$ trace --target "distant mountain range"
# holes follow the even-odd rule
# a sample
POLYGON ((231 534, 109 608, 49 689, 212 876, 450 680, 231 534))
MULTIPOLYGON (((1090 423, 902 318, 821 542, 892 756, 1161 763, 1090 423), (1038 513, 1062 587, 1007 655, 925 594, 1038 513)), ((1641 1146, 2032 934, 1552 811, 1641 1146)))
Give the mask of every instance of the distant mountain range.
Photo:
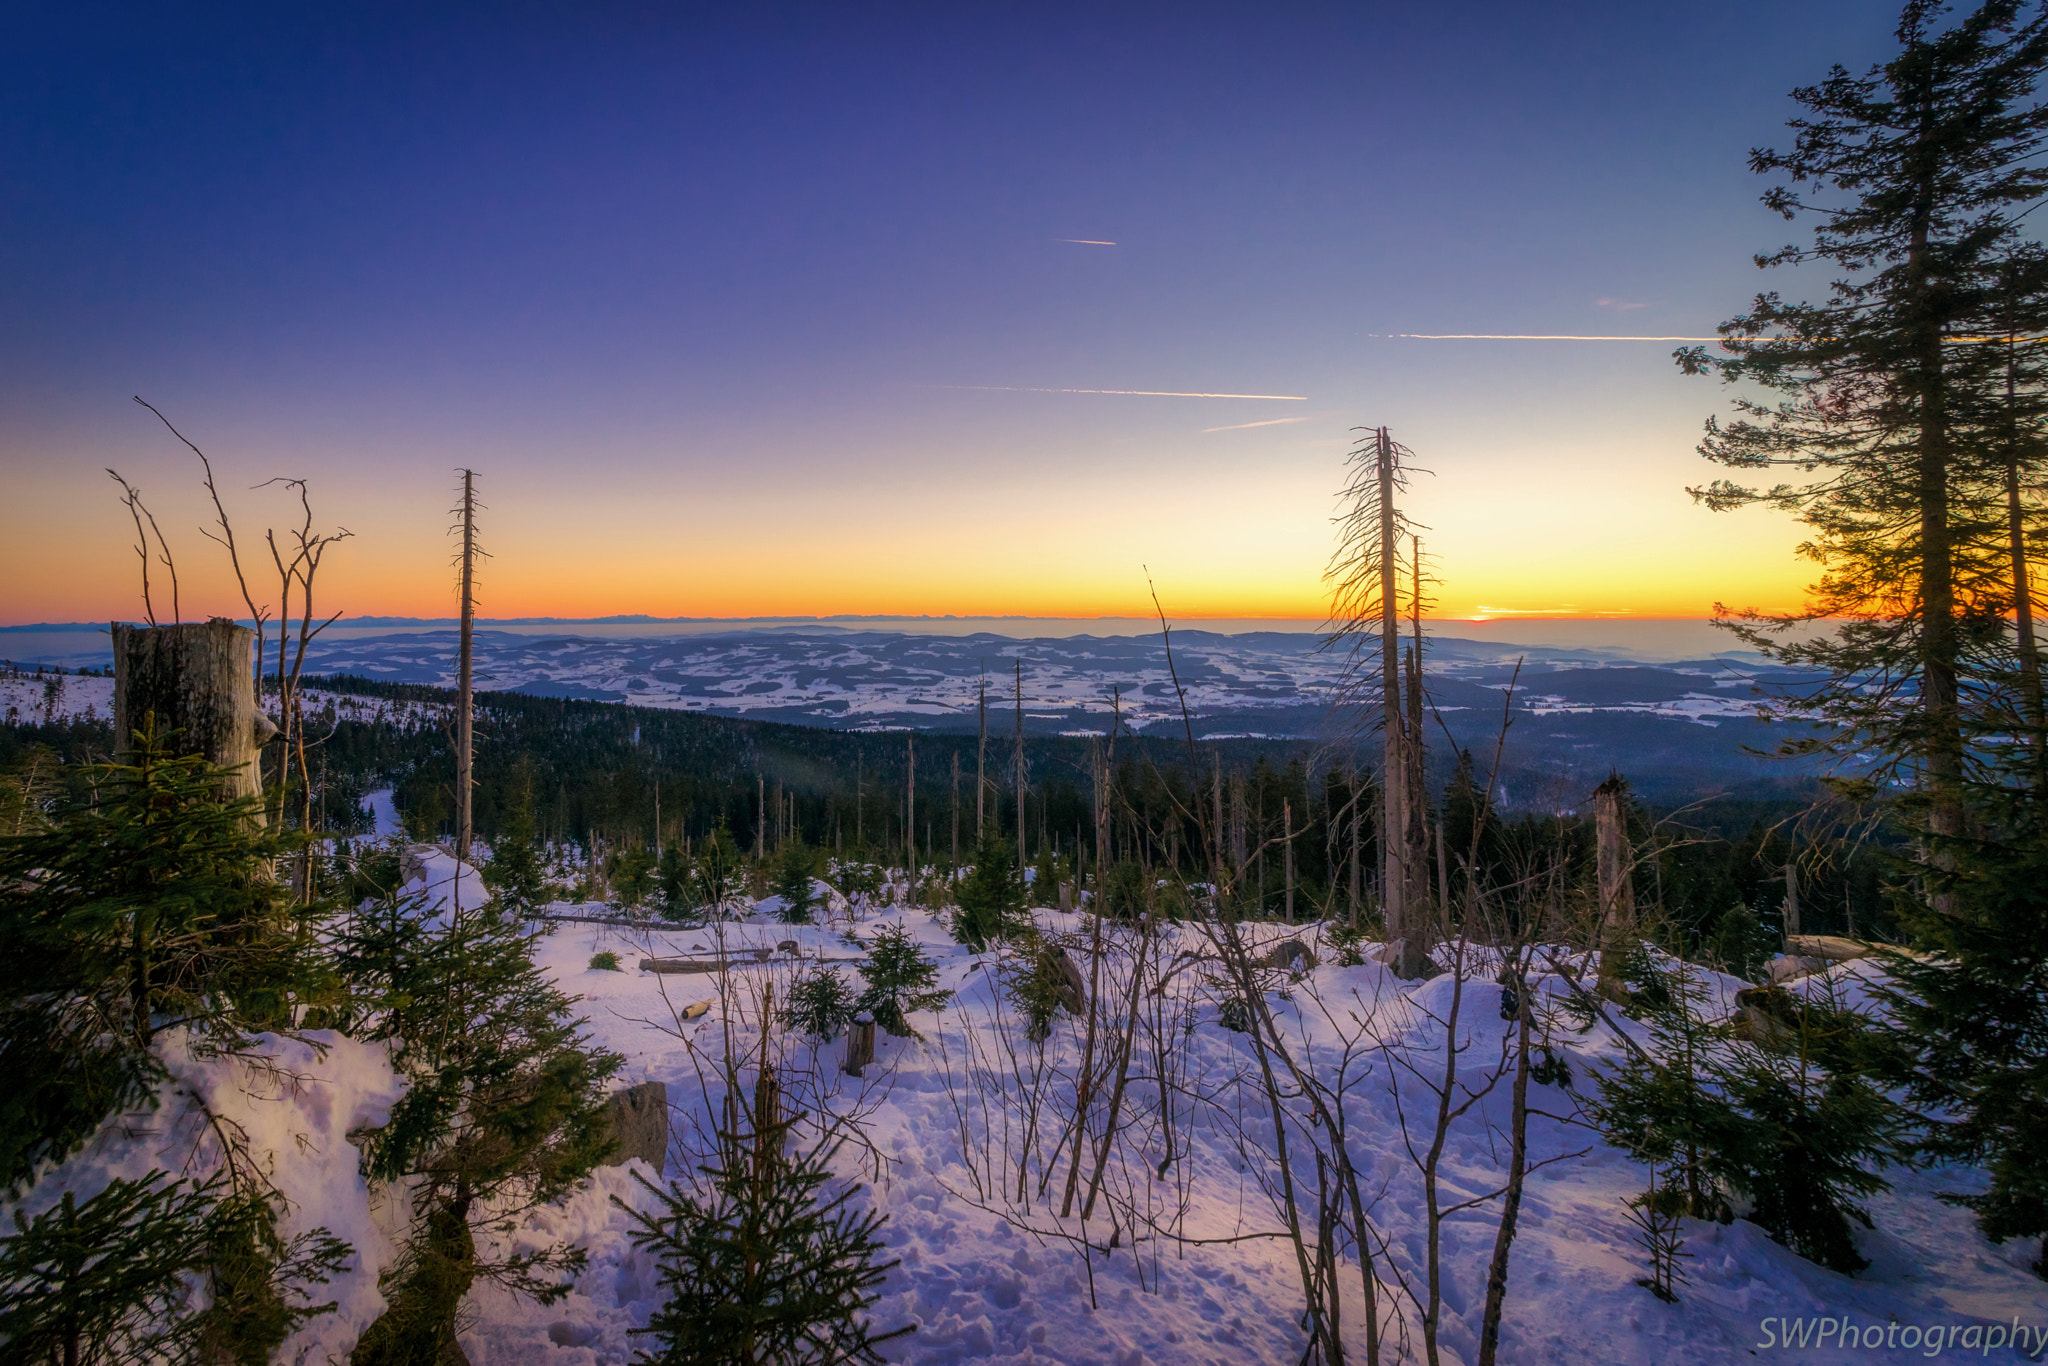
MULTIPOLYGON (((1158 634, 1021 638, 988 632, 950 635, 816 623, 700 631, 620 630, 621 623, 604 632, 482 629, 475 634, 477 687, 848 730, 974 730, 985 687, 992 731, 1006 736, 1014 726, 1020 668, 1023 721, 1029 734, 1101 734, 1115 706, 1130 730, 1162 737, 1181 735, 1180 687, 1196 740, 1244 737, 1354 745, 1371 722, 1370 709, 1348 704, 1349 661, 1310 632, 1176 630, 1171 664, 1158 634)), ((1424 664, 1432 707, 1428 738, 1445 766, 1453 742, 1487 765, 1504 715, 1512 715, 1509 768, 1518 780, 1574 793, 1612 767, 1629 774, 1648 795, 1773 790, 1804 785, 1806 770, 1755 756, 1787 737, 1755 716, 1761 694, 1797 689, 1811 678, 1738 652, 1681 661, 1632 660, 1613 648, 1570 649, 1440 637, 1427 641, 1424 664)), ((356 630, 313 642, 307 672, 446 686, 454 682, 459 634, 450 627, 380 632, 356 630)))

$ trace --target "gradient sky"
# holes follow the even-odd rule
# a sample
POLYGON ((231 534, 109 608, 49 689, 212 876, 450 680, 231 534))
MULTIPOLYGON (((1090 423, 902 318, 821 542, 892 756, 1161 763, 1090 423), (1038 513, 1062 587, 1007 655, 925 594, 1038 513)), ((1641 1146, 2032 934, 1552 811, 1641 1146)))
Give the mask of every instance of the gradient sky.
POLYGON ((486 504, 485 614, 1142 613, 1147 564, 1176 616, 1317 616, 1348 429, 1383 422, 1430 467, 1411 499, 1441 579, 1439 611, 1701 616, 1714 604, 1795 607, 1813 568, 1793 559, 1798 528, 1767 513, 1708 514, 1683 492, 1713 473, 1691 449, 1722 392, 1676 374, 1668 344, 1415 341, 1392 333, 1707 334, 1767 282, 1748 260, 1796 231, 1758 206, 1747 150, 1783 140, 1791 86, 1885 55, 1891 7, 1843 0, 1682 6, 1629 3, 1416 5, 958 5, 30 6, 11 16, 0 80, 0 624, 137 614, 130 531, 103 466, 141 485, 180 558, 184 615, 241 610, 208 542, 195 462, 129 395, 152 400, 213 457, 245 541, 290 511, 260 478, 310 478, 319 519, 356 532, 325 570, 329 611, 446 616, 452 468, 477 467, 486 504), (1305 395, 1305 401, 1022 392, 1030 387, 1305 395))

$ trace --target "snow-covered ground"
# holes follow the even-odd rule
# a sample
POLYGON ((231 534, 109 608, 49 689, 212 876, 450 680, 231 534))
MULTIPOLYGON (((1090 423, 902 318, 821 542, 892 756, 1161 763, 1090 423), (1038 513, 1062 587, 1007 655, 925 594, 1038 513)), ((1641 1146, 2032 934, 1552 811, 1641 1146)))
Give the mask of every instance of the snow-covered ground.
MULTIPOLYGON (((1019 1082, 1035 1057, 1002 996, 999 956, 957 946, 930 912, 894 909, 849 921, 842 903, 828 925, 784 926, 768 904, 741 921, 701 929, 559 924, 539 942, 544 967, 581 1001, 593 1038, 627 1057, 619 1083, 665 1082, 677 1127, 667 1174, 688 1169, 694 1122, 706 1116, 705 1061, 729 1023, 749 1038, 759 991, 824 962, 849 973, 883 924, 901 924, 938 963, 949 1006, 913 1017, 922 1039, 880 1038, 876 1064, 858 1081, 838 1068, 844 1044, 782 1039, 780 1071, 799 1109, 856 1116, 863 1143, 841 1160, 883 1214, 893 1267, 874 1315, 883 1326, 917 1325, 886 1352, 896 1362, 1283 1363, 1300 1357, 1302 1303, 1291 1245, 1273 1235, 1271 1128, 1250 1085, 1247 1039, 1220 1026, 1201 932, 1168 924, 1149 942, 1119 930, 1105 941, 1105 983, 1120 983, 1138 951, 1172 967, 1148 999, 1121 1130, 1092 1220, 1058 1217, 1066 1160, 1053 1159, 1047 1192, 1037 1190, 1042 1156, 1028 1163, 1025 1199, 1015 1196, 1019 1082), (640 957, 723 953, 749 963, 727 978, 636 971, 640 957), (591 967, 602 951, 617 953, 624 971, 591 967), (1164 1103, 1155 1077, 1178 1080, 1164 1103), (1010 1110, 982 1108, 1007 1092, 1010 1110)), ((1827 1345, 1797 1352, 1815 1362, 1921 1357, 1897 1345, 1903 1329, 1979 1325, 2048 1329, 2048 1293, 2026 1267, 2032 1245, 1993 1246, 1938 1192, 1978 1187, 1977 1171, 1888 1172, 1895 1189, 1869 1202, 1877 1227, 1858 1236, 1870 1269, 1850 1278, 1805 1262, 1749 1224, 1685 1223, 1688 1277, 1677 1305, 1664 1305, 1635 1283, 1647 1271, 1623 1207, 1646 1183, 1645 1169, 1573 1122, 1573 1094, 1556 1085, 1532 1087, 1534 1162, 1514 1249, 1502 1347, 1504 1362, 1738 1362, 1780 1351, 1784 1320, 1829 1325, 1827 1345), (1893 1334, 1891 1349, 1842 1346, 1842 1323, 1893 1334)), ((1421 1359, 1419 1317, 1398 1284, 1418 1285, 1425 1266, 1423 1192, 1388 1082, 1397 1075, 1412 1130, 1425 1107, 1417 1076, 1441 1069, 1453 978, 1404 983, 1376 964, 1341 966, 1274 979, 1276 1016, 1308 1065, 1332 1077, 1351 1038, 1353 1079, 1344 1091, 1350 1150, 1380 1235, 1379 1302, 1388 1360, 1421 1359)), ((297 1202, 291 1228, 325 1224, 358 1245, 358 1262, 328 1292, 343 1308, 302 1331, 306 1360, 339 1359, 377 1309, 376 1271, 391 1259, 392 1214, 364 1188, 342 1135, 387 1109, 397 1088, 378 1050, 330 1037, 325 1059, 290 1041, 274 1045, 302 1080, 282 1092, 243 1084, 229 1065, 174 1062, 174 1070, 248 1125, 297 1202)), ((656 1272, 613 1202, 650 1203, 627 1169, 607 1168, 561 1208, 539 1211, 512 1239, 580 1241, 591 1261, 565 1301, 545 1308, 484 1286, 474 1291, 463 1344, 474 1366, 540 1361, 579 1366, 630 1361, 654 1303, 656 1272)), ((1444 1226, 1443 1361, 1473 1362, 1498 1203, 1484 1198, 1444 1226)), ((37 1187, 28 1207, 175 1159, 176 1105, 148 1121, 146 1141, 123 1136, 120 1124, 37 1187)), ((1502 1180, 1507 1091, 1504 1084, 1451 1127, 1441 1179, 1445 1204, 1482 1197, 1502 1180)), ((1463 985, 1458 1031, 1468 1082, 1477 1082, 1501 1051, 1500 990, 1483 970, 1463 985)), ((1045 1048, 1055 1096, 1040 1127, 1057 1133, 1061 1086, 1082 1046, 1078 1023, 1061 1015, 1045 1048)), ((1598 1029, 1556 1036, 1580 1090, 1620 1046, 1598 1029)), ((1355 1270, 1346 1269, 1346 1339, 1362 1361, 1363 1294, 1355 1270)), ((425 854, 423 886, 478 892, 444 855, 425 854)), ((1068 939, 1086 965, 1084 918, 1039 910, 1040 927, 1068 939)), ((1850 1000, 1867 1000, 1868 963, 1832 970, 1850 1000)), ((2014 1360, 2016 1352, 1953 1346, 1941 1356, 2014 1360)), ((1738 983, 1717 977, 1708 984, 1723 1005, 1738 983)), ((1252 926, 1263 949, 1289 932, 1252 926)))

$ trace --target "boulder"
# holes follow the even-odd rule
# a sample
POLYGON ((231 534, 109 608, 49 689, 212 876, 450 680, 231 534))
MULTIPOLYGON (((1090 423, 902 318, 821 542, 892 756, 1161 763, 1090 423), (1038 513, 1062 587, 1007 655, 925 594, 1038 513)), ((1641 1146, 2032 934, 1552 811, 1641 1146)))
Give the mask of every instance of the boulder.
POLYGON ((669 1139, 669 1120, 665 1082, 651 1081, 613 1093, 605 1102, 605 1117, 611 1133, 618 1141, 618 1150, 606 1165, 622 1165, 630 1159, 639 1158, 649 1163, 659 1175, 664 1171, 669 1139))

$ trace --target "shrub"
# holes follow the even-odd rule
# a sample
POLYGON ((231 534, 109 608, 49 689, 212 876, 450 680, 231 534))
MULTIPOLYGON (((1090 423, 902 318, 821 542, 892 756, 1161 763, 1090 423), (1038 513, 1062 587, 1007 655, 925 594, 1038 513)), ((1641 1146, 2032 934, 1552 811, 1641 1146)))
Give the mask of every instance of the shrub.
POLYGON ((621 971, 619 956, 614 951, 601 951, 590 958, 588 966, 591 970, 613 971, 621 971))

